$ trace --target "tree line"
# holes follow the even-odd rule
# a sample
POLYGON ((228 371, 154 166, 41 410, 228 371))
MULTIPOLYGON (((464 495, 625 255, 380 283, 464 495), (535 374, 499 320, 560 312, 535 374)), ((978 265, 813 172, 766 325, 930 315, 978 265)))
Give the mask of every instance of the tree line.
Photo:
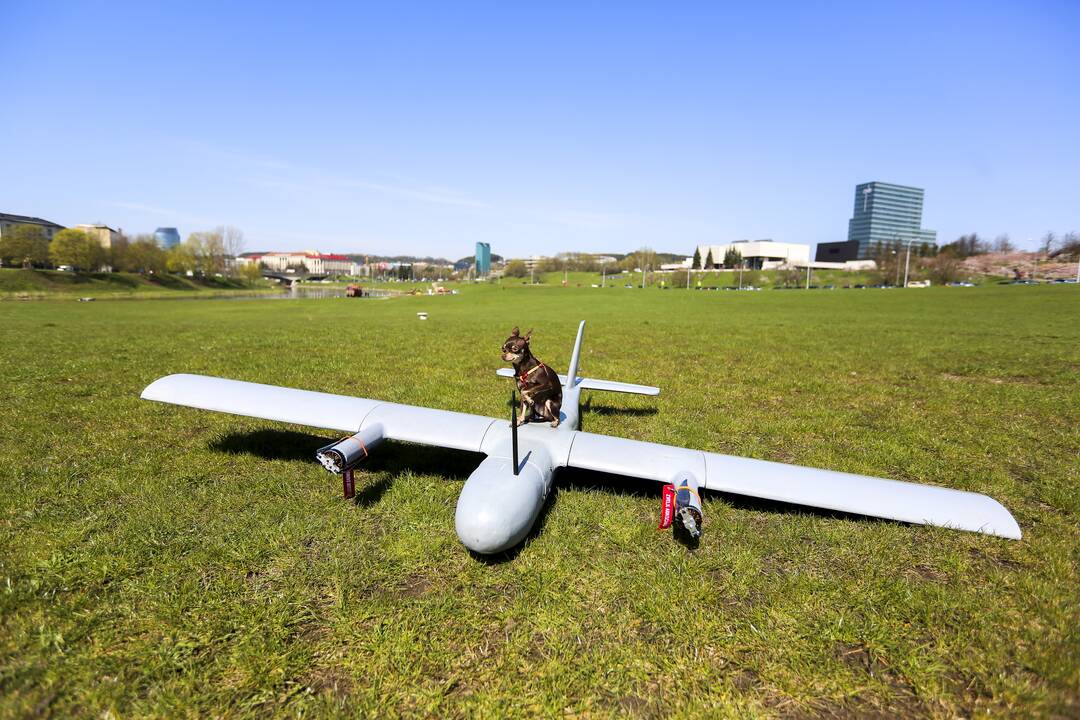
POLYGON ((177 273, 181 274, 192 273, 206 276, 234 274, 259 276, 259 267, 249 264, 238 268, 232 260, 244 249, 244 236, 240 229, 230 226, 220 226, 211 230, 194 232, 182 243, 167 250, 160 248, 151 234, 140 234, 130 238, 121 234, 112 240, 109 248, 104 247, 93 234, 77 228, 68 228, 57 231, 50 242, 41 226, 22 224, 10 227, 0 238, 0 263, 6 266, 32 268, 67 267, 77 271, 91 272, 107 268, 114 271, 147 274, 177 273))
MULTIPOLYGON (((939 253, 949 254, 959 259, 992 253, 1007 253, 1016 252, 1017 248, 1007 234, 998 235, 992 242, 980 237, 976 233, 969 233, 940 248, 939 253)), ((1074 231, 1058 236, 1054 231, 1048 231, 1040 240, 1037 252, 1048 258, 1080 259, 1080 234, 1074 231)))

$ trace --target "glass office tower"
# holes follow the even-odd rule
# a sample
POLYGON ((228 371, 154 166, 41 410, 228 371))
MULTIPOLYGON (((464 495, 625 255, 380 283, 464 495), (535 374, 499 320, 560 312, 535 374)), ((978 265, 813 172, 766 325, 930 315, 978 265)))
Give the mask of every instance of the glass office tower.
POLYGON ((491 266, 491 252, 489 243, 477 242, 475 254, 475 268, 477 277, 487 276, 490 272, 491 266))
POLYGON ((180 236, 176 228, 172 227, 162 227, 156 229, 154 233, 155 241, 160 248, 167 250, 180 244, 180 236))
POLYGON ((921 229, 924 189, 874 181, 857 185, 855 192, 854 215, 849 221, 848 242, 858 242, 857 260, 874 259, 878 253, 895 245, 906 246, 909 242, 913 243, 913 249, 919 245, 936 245, 936 231, 921 229))

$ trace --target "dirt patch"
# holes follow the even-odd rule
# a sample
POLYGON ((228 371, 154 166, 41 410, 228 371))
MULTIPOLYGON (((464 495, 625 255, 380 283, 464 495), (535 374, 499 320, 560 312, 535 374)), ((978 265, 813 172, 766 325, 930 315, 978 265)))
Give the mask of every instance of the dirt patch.
POLYGON ((827 720, 889 720, 900 717, 922 717, 927 715, 926 709, 912 696, 912 703, 895 701, 883 702, 878 698, 870 696, 860 696, 843 701, 821 700, 811 702, 807 707, 782 713, 779 717, 793 719, 825 718, 827 720))
POLYGON ((904 575, 909 578, 925 582, 944 583, 948 582, 949 578, 947 574, 928 565, 924 564, 920 564, 904 570, 904 575))
POLYGON ((867 718, 906 717, 927 715, 927 709, 917 696, 913 687, 904 677, 890 668, 886 662, 861 643, 854 644, 839 642, 834 645, 834 653, 847 667, 863 672, 884 682, 893 690, 893 694, 884 699, 873 695, 858 696, 839 702, 827 701, 820 707, 814 707, 813 716, 843 718, 854 717, 867 718))
POLYGON ((327 693, 338 699, 343 699, 351 695, 353 688, 352 678, 342 669, 338 667, 319 667, 312 670, 303 680, 304 684, 315 694, 327 693))
POLYGON ((416 574, 406 577, 402 585, 398 588, 394 594, 398 597, 406 599, 416 599, 424 596, 431 590, 431 582, 426 576, 416 574))
POLYGON ((876 663, 871 653, 864 645, 858 644, 850 644, 839 642, 834 645, 834 654, 846 665, 854 669, 862 670, 873 676, 878 668, 876 663))
POLYGON ((743 668, 731 676, 731 682, 734 687, 741 692, 746 692, 756 690, 762 687, 763 684, 759 676, 755 671, 743 668))
POLYGON ((315 644, 327 638, 331 635, 331 629, 323 620, 314 620, 302 623, 294 634, 294 636, 298 642, 306 644, 315 644))
POLYGON ((1031 385, 1039 385, 1046 384, 1042 379, 1025 375, 1020 375, 1000 377, 996 376, 961 375, 945 372, 941 374, 942 379, 952 382, 983 382, 998 385, 1008 384, 1031 385))
POLYGON ((989 554, 978 548, 970 548, 969 553, 972 560, 981 564, 987 564, 999 569, 1013 571, 1021 570, 1023 566, 1020 562, 1007 558, 989 554))
POLYGON ((630 716, 635 717, 658 717, 659 715, 648 700, 642 698, 634 695, 630 695, 618 698, 616 705, 624 712, 630 716))

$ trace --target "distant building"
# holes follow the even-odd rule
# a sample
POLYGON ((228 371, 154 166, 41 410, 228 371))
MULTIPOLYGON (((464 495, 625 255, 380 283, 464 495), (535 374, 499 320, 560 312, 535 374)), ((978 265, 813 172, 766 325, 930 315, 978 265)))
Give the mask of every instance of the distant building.
POLYGON ((299 252, 283 252, 245 253, 236 258, 236 262, 241 265, 249 263, 261 264, 268 270, 279 273, 298 272, 316 275, 359 275, 363 267, 344 255, 319 253, 313 250, 299 252))
POLYGON ((491 253, 490 244, 485 242, 477 242, 475 254, 475 268, 477 277, 481 277, 490 274, 491 268, 491 253))
POLYGON ((55 232, 64 229, 64 226, 37 217, 25 216, 4 213, 0 213, 0 238, 10 229, 14 226, 21 225, 31 225, 40 227, 43 231, 47 239, 51 241, 55 232))
POLYGON ((742 240, 724 244, 702 245, 697 247, 703 269, 714 269, 722 267, 727 253, 732 249, 738 251, 746 268, 755 269, 771 269, 786 265, 804 266, 809 262, 810 254, 809 245, 791 243, 775 242, 770 239, 754 240, 742 240), (712 259, 712 267, 705 268, 710 252, 712 259))
MULTIPOLYGON (((849 220, 848 241, 857 243, 856 259, 861 260, 871 259, 891 245, 912 243, 926 245, 936 245, 936 231, 921 229, 924 194, 924 189, 874 181, 856 185, 853 217, 849 220)), ((825 248, 827 252, 837 256, 846 252, 842 249, 825 248)))
POLYGON ((82 224, 74 226, 96 240, 103 248, 107 250, 112 248, 114 242, 121 237, 121 233, 105 225, 97 224, 82 224))
POLYGON ((823 243, 819 243, 816 248, 815 257, 815 262, 840 262, 840 263, 857 260, 859 252, 859 242, 855 240, 845 241, 823 243))
POLYGON ((155 230, 154 235, 155 241, 159 247, 164 250, 168 250, 180 244, 180 235, 175 227, 160 227, 155 230))
POLYGON ((523 259, 526 269, 533 272, 540 263, 547 259, 547 256, 534 255, 523 259))

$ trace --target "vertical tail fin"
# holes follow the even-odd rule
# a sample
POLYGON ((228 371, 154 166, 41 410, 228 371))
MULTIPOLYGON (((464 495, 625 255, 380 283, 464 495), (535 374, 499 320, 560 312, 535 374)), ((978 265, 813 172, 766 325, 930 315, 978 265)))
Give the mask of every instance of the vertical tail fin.
POLYGON ((582 342, 585 325, 585 321, 583 319, 580 323, 567 374, 567 385, 572 388, 576 383, 582 342))

